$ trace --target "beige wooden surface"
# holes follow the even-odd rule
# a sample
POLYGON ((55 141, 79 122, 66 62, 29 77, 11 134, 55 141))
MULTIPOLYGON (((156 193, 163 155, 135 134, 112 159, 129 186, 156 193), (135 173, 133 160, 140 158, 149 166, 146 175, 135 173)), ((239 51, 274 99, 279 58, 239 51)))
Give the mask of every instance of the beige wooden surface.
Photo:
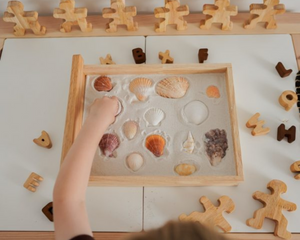
MULTIPOLYGON (((296 58, 298 66, 298 70, 300 70, 300 34, 292 34, 292 36, 295 52, 296 58)), ((300 23, 299 26, 300 28, 300 23)))

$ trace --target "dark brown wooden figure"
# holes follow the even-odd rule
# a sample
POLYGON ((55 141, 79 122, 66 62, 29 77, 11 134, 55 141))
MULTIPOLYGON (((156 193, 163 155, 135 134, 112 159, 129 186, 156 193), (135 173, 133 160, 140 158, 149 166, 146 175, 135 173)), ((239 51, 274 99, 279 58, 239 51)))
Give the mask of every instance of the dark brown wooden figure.
POLYGON ((199 49, 198 53, 198 57, 199 63, 204 63, 204 60, 205 62, 208 58, 208 49, 204 48, 206 49, 199 49))
POLYGON ((133 57, 136 64, 141 64, 146 62, 146 55, 141 48, 136 48, 132 50, 133 57))
POLYGON ((295 85, 297 97, 297 106, 299 113, 300 116, 300 70, 297 74, 295 81, 295 85))
POLYGON ((296 138, 296 127, 294 126, 290 127, 287 131, 285 128, 285 126, 286 125, 282 124, 278 127, 277 136, 277 140, 280 141, 285 137, 287 137, 287 141, 290 143, 294 142, 296 138))
POLYGON ((52 222, 53 222, 53 202, 51 202, 47 204, 42 210, 42 211, 48 219, 52 222))
POLYGON ((283 64, 281 63, 283 62, 278 62, 278 63, 275 68, 276 68, 277 71, 279 75, 283 78, 287 77, 292 73, 292 69, 290 69, 286 70, 283 64))

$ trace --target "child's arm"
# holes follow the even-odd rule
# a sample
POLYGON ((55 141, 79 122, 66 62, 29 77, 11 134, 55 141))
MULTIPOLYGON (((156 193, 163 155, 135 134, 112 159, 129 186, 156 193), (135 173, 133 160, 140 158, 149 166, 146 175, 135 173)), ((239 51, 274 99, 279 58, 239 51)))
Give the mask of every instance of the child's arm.
POLYGON ((101 139, 108 126, 115 120, 115 116, 118 109, 118 101, 116 97, 109 98, 105 96, 104 98, 95 100, 90 109, 90 112, 77 137, 74 143, 70 149, 62 165, 58 175, 54 189, 53 196, 54 223, 56 240, 67 240, 78 235, 85 234, 93 236, 89 223, 85 205, 85 194, 90 174, 91 167, 96 150, 101 139))

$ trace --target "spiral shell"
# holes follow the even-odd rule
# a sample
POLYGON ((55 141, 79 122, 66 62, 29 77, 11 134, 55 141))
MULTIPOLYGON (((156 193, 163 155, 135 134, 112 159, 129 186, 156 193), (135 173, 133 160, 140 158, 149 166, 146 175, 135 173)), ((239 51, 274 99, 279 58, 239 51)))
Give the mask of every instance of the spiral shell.
POLYGON ((113 153, 115 149, 117 149, 120 143, 119 144, 119 140, 117 136, 113 134, 104 134, 99 144, 99 146, 103 154, 107 157, 113 157, 113 153))
POLYGON ((151 108, 145 113, 144 117, 147 122, 150 126, 155 126, 159 125, 162 120, 164 119, 165 115, 165 114, 161 109, 157 108, 151 108))
POLYGON ((131 153, 131 154, 127 156, 126 161, 126 165, 127 163, 128 168, 135 172, 139 170, 142 166, 144 164, 144 160, 142 156, 138 153, 131 153))
POLYGON ((189 83, 185 78, 181 77, 175 77, 177 76, 173 77, 166 78, 162 80, 157 84, 156 89, 156 93, 163 97, 167 98, 171 98, 175 99, 182 98, 186 93, 189 87, 189 83))
POLYGON ((137 132, 138 128, 138 123, 134 121, 128 121, 123 124, 123 132, 126 137, 126 138, 130 140, 134 138, 137 132))
POLYGON ((206 90, 206 95, 210 98, 220 98, 220 94, 219 90, 216 86, 213 85, 209 86, 206 90))
POLYGON ((137 78, 132 81, 131 82, 129 86, 129 90, 136 95, 137 99, 140 101, 146 101, 148 97, 149 93, 149 91, 153 83, 151 82, 153 81, 147 78, 137 78))
POLYGON ((148 150, 154 154, 154 156, 158 157, 162 156, 164 152, 164 148, 166 143, 164 138, 162 136, 158 135, 151 135, 146 138, 145 145, 148 150))
POLYGON ((187 140, 183 143, 183 150, 188 153, 192 154, 194 150, 195 146, 195 142, 191 132, 189 132, 187 140))
POLYGON ((175 167, 175 171, 178 175, 183 176, 187 176, 193 174, 196 170, 196 169, 195 165, 184 163, 182 164, 180 164, 175 167))
POLYGON ((110 92, 113 87, 111 81, 111 79, 109 77, 105 76, 101 76, 96 79, 95 78, 94 84, 94 88, 98 91, 103 91, 110 92))

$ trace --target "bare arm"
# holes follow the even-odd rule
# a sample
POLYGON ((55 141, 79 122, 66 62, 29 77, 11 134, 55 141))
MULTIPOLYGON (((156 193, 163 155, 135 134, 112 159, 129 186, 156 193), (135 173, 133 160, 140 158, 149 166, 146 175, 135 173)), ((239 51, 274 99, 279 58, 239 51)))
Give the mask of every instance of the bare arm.
POLYGON ((55 234, 56 240, 68 240, 78 235, 85 234, 92 236, 92 232, 89 223, 85 203, 85 194, 88 183, 91 168, 94 156, 100 140, 108 127, 115 120, 115 115, 118 109, 118 103, 117 98, 113 97, 112 98, 104 97, 105 98, 95 100, 91 107, 90 112, 83 126, 74 143, 70 149, 62 165, 57 178, 53 193, 53 202, 54 218, 55 234))

